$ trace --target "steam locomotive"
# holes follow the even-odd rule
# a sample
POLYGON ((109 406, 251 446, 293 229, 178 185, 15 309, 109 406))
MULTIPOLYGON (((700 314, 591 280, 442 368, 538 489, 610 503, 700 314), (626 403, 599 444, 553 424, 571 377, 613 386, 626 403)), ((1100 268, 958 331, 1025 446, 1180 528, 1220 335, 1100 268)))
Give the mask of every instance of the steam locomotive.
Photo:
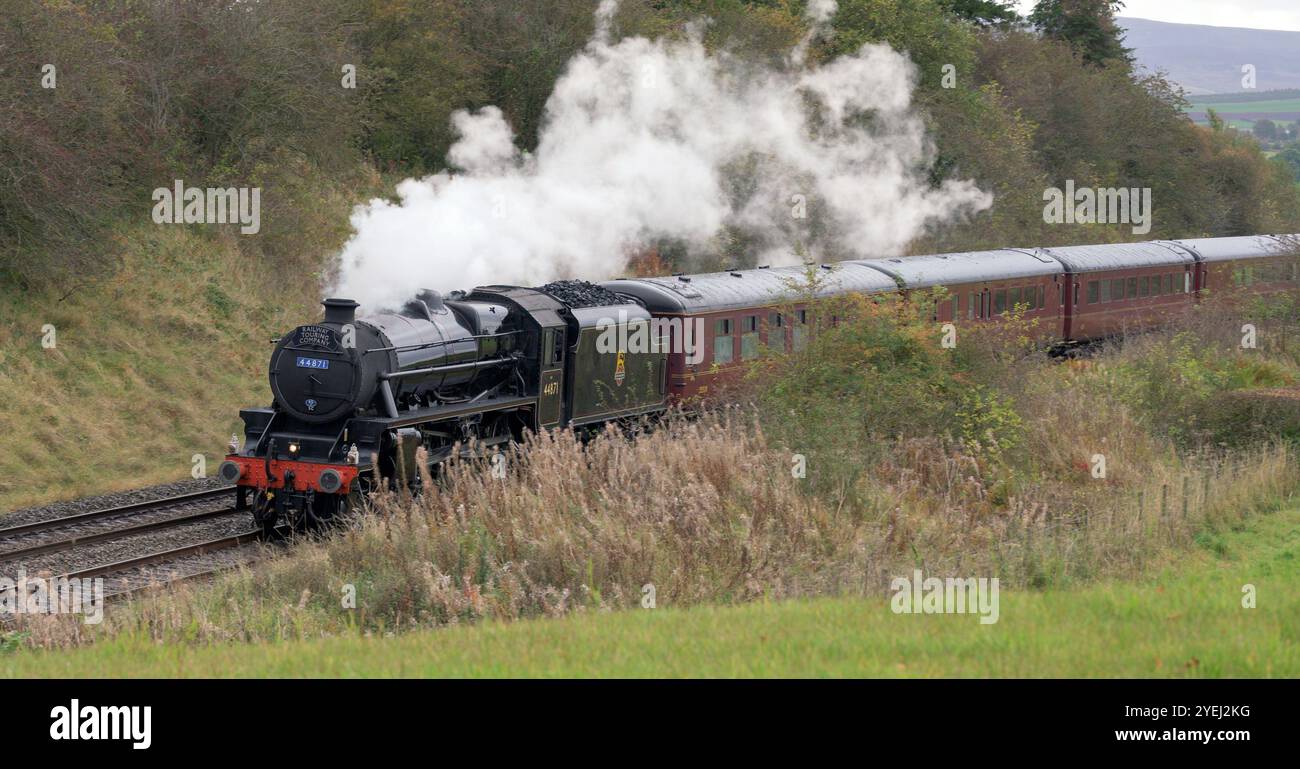
POLYGON ((430 466, 458 456, 484 455, 530 431, 597 424, 663 410, 666 361, 663 351, 631 350, 612 356, 597 351, 596 335, 619 324, 649 324, 649 312, 634 300, 577 280, 536 288, 489 286, 444 297, 424 290, 398 310, 356 318, 357 303, 347 299, 325 299, 323 321, 300 326, 276 341, 268 369, 273 406, 241 410, 245 438, 235 438, 218 474, 239 487, 238 507, 251 507, 256 522, 269 532, 284 524, 299 528, 318 526, 355 505, 379 476, 417 485, 420 475, 416 457, 421 447, 430 466))
MULTIPOLYGON (((560 428, 590 429, 603 423, 659 413, 671 405, 716 397, 762 349, 800 350, 814 327, 813 308, 794 288, 808 279, 808 268, 782 267, 589 283, 566 280, 535 288, 493 285, 443 296, 424 290, 399 310, 356 318, 357 302, 327 298, 322 322, 300 326, 277 341, 268 369, 273 405, 243 410, 244 438, 235 437, 219 475, 239 487, 239 501, 268 532, 282 525, 310 528, 356 505, 378 477, 418 485, 420 448, 431 467, 454 456, 483 455, 532 431, 560 428)), ((1054 341, 1079 342, 1159 322, 1211 293, 1233 290, 1256 293, 1300 290, 1299 240, 1294 234, 991 251, 841 262, 816 266, 815 294, 915 292, 943 285, 949 294, 932 308, 936 323, 996 323, 1014 309, 1054 341)))

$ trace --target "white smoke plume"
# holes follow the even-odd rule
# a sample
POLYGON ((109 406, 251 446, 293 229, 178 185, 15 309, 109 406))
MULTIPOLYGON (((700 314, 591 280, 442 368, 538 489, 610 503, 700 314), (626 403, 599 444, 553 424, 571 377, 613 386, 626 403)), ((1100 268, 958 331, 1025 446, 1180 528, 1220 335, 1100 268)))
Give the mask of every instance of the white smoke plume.
POLYGON ((807 51, 813 40, 825 32, 838 9, 838 0, 809 0, 805 10, 805 14, 810 23, 810 30, 797 45, 791 55, 792 62, 797 65, 802 65, 806 58, 807 51))
MULTIPOLYGON (((454 115, 458 138, 447 158, 457 171, 399 183, 397 204, 378 199, 357 208, 350 219, 355 232, 343 250, 335 294, 358 299, 368 311, 395 305, 423 287, 445 290, 495 283, 534 285, 566 276, 598 280, 622 275, 629 255, 666 237, 705 254, 715 250, 721 234, 739 232, 753 244, 757 263, 798 263, 797 249, 828 259, 898 254, 927 228, 987 208, 992 198, 970 182, 950 181, 932 188, 924 172, 931 148, 910 102, 916 78, 911 62, 885 45, 871 44, 819 67, 804 66, 798 49, 785 69, 757 69, 723 53, 707 53, 697 30, 679 40, 610 39, 616 0, 603 0, 597 12, 597 34, 571 62, 550 95, 536 152, 521 153, 500 110, 494 107, 454 115)), ((834 15, 835 0, 813 0, 808 7, 814 35, 834 15)))
POLYGON ((807 15, 811 21, 818 25, 823 25, 829 22, 838 9, 838 5, 837 0, 809 0, 807 7, 807 15))

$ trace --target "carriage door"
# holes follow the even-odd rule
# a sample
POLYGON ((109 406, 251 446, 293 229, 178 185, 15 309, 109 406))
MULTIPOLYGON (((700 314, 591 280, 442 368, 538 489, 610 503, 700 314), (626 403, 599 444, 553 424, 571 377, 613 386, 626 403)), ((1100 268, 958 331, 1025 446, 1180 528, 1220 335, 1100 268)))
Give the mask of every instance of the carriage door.
POLYGON ((1071 340, 1075 332, 1074 323, 1076 308, 1074 302, 1077 294, 1078 278, 1069 272, 1056 276, 1059 281, 1059 288, 1060 312, 1062 336, 1064 340, 1071 340))
POLYGON ((538 395, 538 424, 543 427, 552 427, 560 424, 563 399, 563 380, 565 349, 565 327, 543 328, 542 336, 540 387, 538 395))

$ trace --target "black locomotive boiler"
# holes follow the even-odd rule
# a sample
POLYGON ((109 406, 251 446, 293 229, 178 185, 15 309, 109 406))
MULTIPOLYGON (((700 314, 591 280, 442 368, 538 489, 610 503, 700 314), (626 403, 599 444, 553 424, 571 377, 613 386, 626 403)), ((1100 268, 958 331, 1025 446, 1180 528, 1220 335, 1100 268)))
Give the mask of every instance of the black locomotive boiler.
POLYGON ((491 453, 524 433, 563 426, 582 427, 663 410, 665 403, 667 353, 658 349, 603 351, 597 336, 651 321, 649 313, 638 302, 590 284, 567 280, 540 288, 489 286, 444 297, 426 290, 396 311, 356 317, 356 301, 327 298, 322 321, 300 326, 277 340, 269 363, 270 407, 241 410, 244 432, 220 467, 221 478, 239 485, 239 506, 251 506, 257 523, 269 531, 283 524, 306 528, 332 518, 350 506, 380 477, 396 482, 419 483, 418 452, 421 447, 430 466, 459 455, 491 453))

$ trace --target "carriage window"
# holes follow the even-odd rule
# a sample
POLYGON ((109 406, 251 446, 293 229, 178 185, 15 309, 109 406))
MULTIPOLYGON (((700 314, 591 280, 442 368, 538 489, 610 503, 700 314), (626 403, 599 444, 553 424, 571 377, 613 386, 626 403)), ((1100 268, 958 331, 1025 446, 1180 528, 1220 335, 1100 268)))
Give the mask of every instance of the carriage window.
POLYGON ((1021 304, 1021 297, 1022 289, 1018 288, 1009 289, 1008 308, 1014 311, 1017 305, 1021 304))
POLYGON ((1149 281, 1149 276, 1142 276, 1139 280, 1139 296, 1146 297, 1150 294, 1149 281))
POLYGON ((1162 276, 1157 275, 1155 276, 1151 276, 1150 287, 1150 292, 1152 296, 1158 296, 1161 294, 1162 276))
POLYGON ((1090 281, 1088 285, 1087 304, 1094 304, 1101 301, 1100 294, 1100 281, 1090 281))
POLYGON ((1110 281, 1104 280, 1099 282, 1099 301, 1103 303, 1110 301, 1110 281))
POLYGON ((1001 314, 1007 310, 1007 294, 1006 290, 998 290, 994 293, 993 304, 993 313, 996 315, 1001 314))
POLYGON ((1039 286, 1038 290, 1038 294, 1037 307, 1041 309, 1045 307, 1045 289, 1043 286, 1039 286))
POLYGON ((796 322, 792 328, 792 344, 794 351, 805 349, 807 342, 809 316, 807 310, 798 310, 796 313, 796 322))
POLYGON ((786 334, 784 328, 784 319, 780 312, 769 313, 767 324, 767 343, 769 347, 784 351, 786 334))
POLYGON ((952 306, 951 319, 955 321, 960 318, 960 296, 959 295, 952 297, 952 306))
POLYGON ((1075 282, 1073 289, 1073 305, 1077 307, 1079 303, 1080 289, 1080 284, 1075 282))
POLYGON ((976 313, 977 294, 973 292, 968 294, 967 313, 967 319, 975 319, 976 313))
POLYGON ((1126 297, 1130 299, 1137 297, 1138 283, 1138 278, 1127 278, 1127 286, 1126 297))
POLYGON ((760 341, 758 315, 751 315, 742 319, 741 348, 741 356, 742 360, 752 359, 758 356, 760 341))
POLYGON ((1117 301, 1125 299, 1124 281, 1122 279, 1110 280, 1111 288, 1111 301, 1117 301))
POLYGON ((715 322, 714 362, 720 364, 732 363, 734 353, 733 340, 733 321, 729 319, 722 319, 715 322))

